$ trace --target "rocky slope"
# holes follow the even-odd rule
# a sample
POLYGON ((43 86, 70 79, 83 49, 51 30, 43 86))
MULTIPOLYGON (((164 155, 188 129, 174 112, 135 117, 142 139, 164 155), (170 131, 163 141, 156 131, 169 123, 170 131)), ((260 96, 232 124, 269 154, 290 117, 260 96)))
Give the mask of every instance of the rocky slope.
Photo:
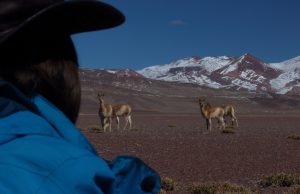
POLYGON ((179 60, 170 64, 151 66, 138 71, 139 74, 151 79, 185 83, 192 83, 213 88, 222 88, 237 91, 247 91, 261 93, 272 93, 294 95, 300 95, 300 56, 280 63, 266 63, 258 59, 254 56, 248 53, 247 53, 240 57, 230 57, 226 56, 216 57, 206 57, 202 58, 198 57, 191 57, 179 60))

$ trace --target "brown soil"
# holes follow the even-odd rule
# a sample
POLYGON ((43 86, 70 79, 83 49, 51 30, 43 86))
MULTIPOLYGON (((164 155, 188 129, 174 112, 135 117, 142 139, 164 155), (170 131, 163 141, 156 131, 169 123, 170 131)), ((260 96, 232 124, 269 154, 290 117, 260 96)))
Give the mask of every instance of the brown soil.
MULTIPOLYGON (((280 172, 291 173, 300 173, 300 140, 294 140, 287 137, 291 135, 300 135, 300 114, 289 115, 282 113, 277 114, 253 115, 237 115, 239 123, 239 127, 235 129, 235 133, 223 133, 218 129, 214 129, 210 132, 205 130, 204 120, 200 114, 180 114, 145 112, 134 112, 132 117, 133 123, 133 130, 116 130, 116 124, 113 125, 114 131, 105 133, 90 129, 82 131, 95 147, 101 156, 107 159, 112 159, 118 155, 134 155, 140 157, 153 168, 163 177, 169 177, 175 180, 180 185, 188 185, 196 182, 198 183, 212 181, 228 181, 250 187, 262 193, 282 193, 282 188, 272 188, 262 189, 257 185, 257 181, 264 175, 268 175, 280 172)), ((86 128, 98 126, 100 129, 98 116, 95 114, 81 114, 76 125, 81 128, 86 128)), ((174 193, 186 193, 183 191, 178 191, 174 193)), ((213 122, 213 127, 217 124, 213 122)))

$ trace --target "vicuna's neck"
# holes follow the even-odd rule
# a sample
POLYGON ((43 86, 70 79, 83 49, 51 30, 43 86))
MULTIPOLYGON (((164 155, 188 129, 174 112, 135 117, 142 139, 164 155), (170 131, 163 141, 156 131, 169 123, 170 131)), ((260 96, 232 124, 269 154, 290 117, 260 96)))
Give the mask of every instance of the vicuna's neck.
POLYGON ((106 110, 105 109, 104 101, 100 101, 100 106, 102 110, 106 110))
POLYGON ((203 105, 205 106, 201 106, 201 112, 203 116, 207 117, 208 113, 207 109, 208 109, 207 105, 203 105))

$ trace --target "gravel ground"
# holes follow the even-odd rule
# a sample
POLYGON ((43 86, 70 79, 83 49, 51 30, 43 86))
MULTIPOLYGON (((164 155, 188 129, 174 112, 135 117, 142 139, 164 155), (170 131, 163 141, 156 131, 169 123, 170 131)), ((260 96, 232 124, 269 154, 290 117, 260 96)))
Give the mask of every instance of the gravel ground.
MULTIPOLYGON (((274 188, 262 189, 257 186, 257 181, 264 175, 268 175, 280 172, 291 173, 300 173, 300 140, 294 140, 287 137, 294 134, 300 135, 300 115, 273 114, 265 115, 238 115, 239 126, 234 133, 223 133, 218 129, 214 129, 210 132, 205 130, 205 124, 203 119, 200 114, 169 114, 140 112, 142 113, 136 113, 132 116, 133 124, 132 130, 115 130, 116 124, 113 123, 114 132, 108 132, 104 133, 93 129, 99 127, 99 118, 94 114, 80 115, 77 126, 86 129, 82 131, 95 147, 101 156, 107 159, 112 159, 118 155, 134 155, 140 157, 153 168, 163 177, 169 177, 176 181, 179 185, 188 185, 192 183, 198 183, 212 181, 227 181, 249 187, 264 193, 279 193, 283 192, 281 188, 274 188)), ((185 193, 179 191, 176 193, 185 193)))

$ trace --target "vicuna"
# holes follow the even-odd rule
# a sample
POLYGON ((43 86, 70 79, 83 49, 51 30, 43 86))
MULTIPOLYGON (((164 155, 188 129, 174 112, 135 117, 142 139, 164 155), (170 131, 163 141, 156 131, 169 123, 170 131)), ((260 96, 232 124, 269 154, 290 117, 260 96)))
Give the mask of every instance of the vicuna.
POLYGON ((130 105, 128 104, 121 104, 119 105, 113 106, 113 117, 116 117, 117 127, 118 130, 119 128, 119 124, 120 122, 119 117, 122 117, 122 115, 125 119, 125 124, 123 129, 125 130, 129 122, 129 129, 131 129, 132 125, 131 115, 132 109, 130 105))
MULTIPOLYGON (((238 127, 238 123, 237 119, 235 115, 235 108, 231 105, 223 105, 222 107, 224 110, 224 117, 228 116, 231 117, 231 125, 234 126, 234 120, 237 128, 238 127)), ((226 123, 226 118, 224 118, 224 119, 226 123)))
POLYGON ((104 133, 105 131, 108 126, 111 133, 111 122, 113 110, 112 105, 104 103, 104 94, 99 94, 98 92, 98 99, 100 103, 100 105, 98 113, 100 118, 102 129, 103 127, 104 133))
POLYGON ((214 117, 215 118, 217 119, 219 124, 220 124, 222 129, 225 129, 224 116, 224 109, 220 107, 213 107, 203 99, 199 98, 199 103, 202 116, 205 118, 206 122, 207 131, 208 130, 212 131, 211 130, 211 121, 214 117))

